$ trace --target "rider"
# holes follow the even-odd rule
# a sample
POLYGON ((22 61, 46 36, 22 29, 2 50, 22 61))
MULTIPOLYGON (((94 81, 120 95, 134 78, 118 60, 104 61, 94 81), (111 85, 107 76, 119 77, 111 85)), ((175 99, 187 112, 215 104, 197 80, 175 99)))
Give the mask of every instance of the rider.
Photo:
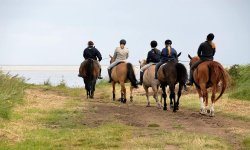
MULTIPOLYGON (((102 79, 101 74, 101 66, 99 62, 103 59, 102 58, 101 53, 96 49, 93 42, 91 41, 88 42, 88 47, 84 50, 83 54, 83 58, 84 56, 85 60, 90 59, 92 59, 96 61, 100 69, 100 73, 98 78, 101 79, 102 79), (97 57, 98 59, 100 61, 97 61, 97 57)), ((78 77, 79 76, 80 77, 84 77, 79 73, 78 77)))
POLYGON ((212 33, 211 33, 207 35, 207 38, 205 42, 201 43, 198 49, 197 53, 200 59, 200 60, 193 64, 190 68, 190 72, 189 81, 186 85, 191 85, 189 86, 193 85, 194 80, 193 77, 193 72, 196 67, 201 63, 205 61, 213 60, 213 57, 215 53, 216 49, 216 47, 214 43, 212 42, 214 38, 214 34, 212 33))
POLYGON ((157 74, 157 72, 160 66, 168 61, 178 62, 177 57, 177 53, 175 49, 171 47, 172 43, 172 41, 168 39, 168 40, 165 41, 165 45, 166 47, 162 49, 161 55, 160 62, 156 64, 155 71, 155 79, 158 79, 157 74))
POLYGON ((116 65, 121 62, 126 62, 127 59, 129 55, 129 51, 128 48, 125 47, 126 43, 126 40, 122 39, 121 41, 120 39, 120 47, 118 47, 116 48, 113 56, 114 62, 110 64, 109 68, 108 66, 108 70, 109 78, 110 78, 109 83, 110 83, 112 79, 111 78, 111 69, 116 65))
POLYGON ((143 75, 144 71, 152 65, 154 65, 160 61, 160 54, 161 56, 160 50, 159 50, 156 48, 158 44, 157 45, 157 41, 151 41, 150 46, 151 44, 151 50, 148 52, 146 61, 147 65, 143 66, 140 70, 140 80, 139 84, 141 84, 142 86, 143 80, 143 75))

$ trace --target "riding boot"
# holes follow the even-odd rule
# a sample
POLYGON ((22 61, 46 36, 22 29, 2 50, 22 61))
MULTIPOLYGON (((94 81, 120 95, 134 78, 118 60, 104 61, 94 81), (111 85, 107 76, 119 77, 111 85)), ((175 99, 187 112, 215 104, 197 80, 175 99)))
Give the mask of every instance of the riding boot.
POLYGON ((111 69, 108 69, 109 81, 110 84, 112 80, 111 75, 111 69))
POLYGON ((144 72, 140 71, 140 82, 138 84, 142 85, 143 81, 143 76, 144 72))
POLYGON ((187 82, 186 85, 191 86, 192 86, 194 81, 193 80, 193 70, 191 68, 189 78, 188 84, 187 82))
POLYGON ((101 70, 100 68, 100 72, 98 78, 99 79, 103 79, 103 77, 101 75, 101 70))

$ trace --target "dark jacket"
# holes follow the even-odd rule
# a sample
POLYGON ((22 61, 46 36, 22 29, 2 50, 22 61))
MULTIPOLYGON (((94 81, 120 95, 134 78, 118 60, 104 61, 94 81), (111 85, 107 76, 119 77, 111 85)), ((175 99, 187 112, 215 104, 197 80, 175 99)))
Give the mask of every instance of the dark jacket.
POLYGON ((158 63, 160 60, 160 55, 161 53, 159 52, 161 51, 155 48, 149 51, 147 56, 146 63, 158 63))
POLYGON ((86 59, 90 59, 88 58, 92 59, 97 60, 97 57, 100 62, 102 59, 101 53, 94 47, 90 46, 91 47, 88 47, 84 50, 83 55, 83 57, 86 59))
POLYGON ((213 61, 213 57, 215 53, 215 48, 212 48, 211 43, 210 45, 208 41, 204 41, 206 42, 201 43, 198 49, 197 54, 200 58, 201 60, 204 59, 212 59, 213 61))
POLYGON ((164 62, 169 61, 173 61, 177 62, 177 53, 175 49, 173 48, 171 48, 171 54, 169 57, 168 53, 168 49, 167 48, 163 48, 161 54, 161 61, 164 62))

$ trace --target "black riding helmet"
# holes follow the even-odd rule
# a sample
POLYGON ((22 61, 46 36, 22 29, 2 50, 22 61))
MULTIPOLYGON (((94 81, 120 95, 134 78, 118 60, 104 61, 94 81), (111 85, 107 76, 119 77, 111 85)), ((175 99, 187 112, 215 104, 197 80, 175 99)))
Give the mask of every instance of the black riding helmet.
POLYGON ((214 39, 214 35, 215 34, 211 33, 207 35, 207 39, 208 41, 212 41, 214 39))
POLYGON ((126 40, 122 39, 121 41, 120 39, 120 44, 122 44, 126 45, 126 40))
POLYGON ((95 44, 91 41, 89 41, 88 44, 88 46, 93 46, 95 44))
POLYGON ((171 45, 172 43, 172 41, 168 39, 168 40, 165 41, 165 45, 171 45))
POLYGON ((151 46, 153 48, 157 47, 157 41, 153 40, 153 42, 152 40, 150 44, 151 46))

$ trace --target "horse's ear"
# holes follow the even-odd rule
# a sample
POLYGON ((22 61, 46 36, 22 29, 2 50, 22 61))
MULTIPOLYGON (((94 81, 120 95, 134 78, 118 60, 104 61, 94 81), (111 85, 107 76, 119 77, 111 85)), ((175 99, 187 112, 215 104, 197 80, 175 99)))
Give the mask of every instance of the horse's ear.
POLYGON ((111 57, 113 56, 109 55, 110 58, 113 58, 111 57))
POLYGON ((140 65, 141 63, 141 61, 139 60, 140 65))
POLYGON ((193 58, 188 54, 188 56, 191 60, 193 58))
POLYGON ((177 56, 178 58, 181 54, 181 51, 177 56))

